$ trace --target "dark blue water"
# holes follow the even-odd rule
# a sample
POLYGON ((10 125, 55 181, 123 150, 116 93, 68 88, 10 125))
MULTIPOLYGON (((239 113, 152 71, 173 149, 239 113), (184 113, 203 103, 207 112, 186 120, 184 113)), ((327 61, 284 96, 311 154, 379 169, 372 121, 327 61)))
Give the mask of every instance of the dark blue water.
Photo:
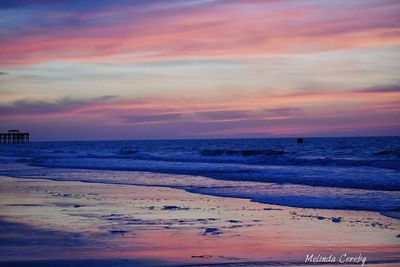
MULTIPOLYGON (((251 139, 183 140, 133 141, 57 142, 40 142, 23 145, 0 145, 1 161, 6 168, 2 168, 2 174, 27 177, 32 176, 33 171, 28 168, 15 167, 20 165, 39 166, 48 171, 50 175, 56 176, 60 169, 88 169, 93 170, 136 171, 203 176, 219 180, 245 182, 253 181, 264 184, 285 185, 298 185, 303 193, 300 197, 304 204, 298 206, 334 208, 344 208, 374 210, 379 204, 383 210, 399 210, 400 172, 400 137, 363 137, 361 138, 307 138, 303 144, 297 144, 295 139, 251 139), (336 190, 334 196, 345 202, 332 205, 335 200, 324 198, 314 192, 324 192, 332 195, 332 188, 336 190), (357 205, 351 202, 352 192, 359 196, 364 192, 368 197, 363 196, 364 204, 357 205)), ((241 193, 236 187, 235 192, 224 190, 202 190, 195 185, 189 190, 209 194, 256 198, 260 201, 278 204, 293 205, 294 200, 300 204, 299 195, 279 194, 286 190, 287 186, 280 191, 275 188, 272 193, 266 189, 255 194, 254 189, 243 188, 241 193)), ((111 178, 107 182, 114 182, 111 178)))

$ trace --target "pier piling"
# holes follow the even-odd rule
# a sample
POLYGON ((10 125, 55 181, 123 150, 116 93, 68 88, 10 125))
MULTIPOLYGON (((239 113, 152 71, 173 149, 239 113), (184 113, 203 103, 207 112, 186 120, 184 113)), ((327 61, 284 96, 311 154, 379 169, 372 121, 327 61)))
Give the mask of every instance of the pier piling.
POLYGON ((17 130, 10 130, 6 133, 0 133, 0 144, 18 144, 29 143, 29 133, 25 132, 20 132, 17 130))

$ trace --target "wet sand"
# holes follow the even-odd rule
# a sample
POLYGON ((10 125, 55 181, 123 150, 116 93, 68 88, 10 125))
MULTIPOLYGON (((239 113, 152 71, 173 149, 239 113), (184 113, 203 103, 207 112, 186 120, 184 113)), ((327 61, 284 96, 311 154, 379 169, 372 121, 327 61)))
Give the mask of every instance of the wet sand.
MULTIPOLYGON (((22 179, 0 176, 0 264, 7 266, 170 266, 180 265, 235 264, 232 266, 263 266, 285 264, 293 266, 303 265, 307 254, 333 255, 339 257, 342 253, 352 256, 364 255, 368 266, 398 266, 400 262, 400 221, 372 212, 292 208, 251 202, 245 199, 208 196, 187 192, 183 190, 164 187, 89 183, 70 181, 54 181, 39 179, 22 179)), ((309 265, 320 266, 315 263, 309 265)))

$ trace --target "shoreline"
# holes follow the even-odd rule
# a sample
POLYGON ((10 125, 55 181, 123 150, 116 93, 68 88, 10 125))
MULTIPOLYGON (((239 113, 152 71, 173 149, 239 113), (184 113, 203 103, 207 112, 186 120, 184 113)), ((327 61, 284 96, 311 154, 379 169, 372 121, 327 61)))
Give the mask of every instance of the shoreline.
POLYGON ((384 216, 400 220, 400 211, 387 209, 388 205, 393 208, 399 197, 398 191, 388 191, 337 187, 286 183, 261 182, 242 180, 218 179, 207 176, 147 171, 135 171, 89 168, 46 167, 23 163, 19 163, 11 168, 26 168, 25 173, 39 173, 38 175, 31 174, 31 176, 13 175, 8 171, 2 171, 1 175, 24 179, 48 179, 54 181, 76 181, 112 185, 152 186, 184 190, 191 193, 220 197, 229 197, 249 200, 253 202, 294 208, 356 211, 375 212, 384 216), (253 187, 252 190, 258 189, 260 191, 246 192, 246 187, 253 187), (228 191, 218 190, 224 188, 238 188, 234 191, 228 191), (370 206, 371 198, 378 202, 376 206, 370 206), (389 204, 384 201, 383 197, 394 202, 389 204), (169 177, 176 177, 171 182, 169 177), (299 201, 295 200, 300 197, 304 197, 299 201), (291 194, 294 192, 300 192, 300 194, 291 194), (39 174, 44 171, 45 175, 39 174), (268 192, 267 197, 263 194, 268 192), (51 176, 58 176, 52 179, 51 176), (90 172, 90 176, 85 175, 90 172))
MULTIPOLYGON (((24 224, 33 235, 31 242, 41 244, 21 247, 20 243, 8 248, 9 252, 3 252, 2 262, 14 259, 22 247, 25 248, 24 255, 17 256, 20 261, 31 260, 32 255, 37 255, 45 248, 48 260, 62 259, 66 248, 75 260, 88 258, 90 254, 100 250, 102 259, 149 260, 163 265, 206 264, 224 264, 242 262, 303 262, 307 253, 316 252, 327 253, 331 251, 357 253, 365 253, 371 261, 379 260, 400 262, 400 258, 395 254, 398 243, 396 236, 400 228, 399 220, 386 217, 374 212, 335 210, 304 209, 258 203, 245 199, 211 196, 191 193, 183 190, 165 187, 105 184, 73 181, 58 181, 43 179, 32 179, 1 176, 0 219, 4 222, 24 224), (45 231, 53 232, 55 240, 42 240, 49 234, 45 231), (339 222, 324 218, 340 218, 339 222), (60 245, 60 240, 66 240, 66 245, 60 245), (44 234, 36 229, 45 230, 44 234), (48 244, 52 244, 50 251, 48 244)), ((20 236, 2 231, 0 237, 2 241, 6 237, 17 241, 20 236)))

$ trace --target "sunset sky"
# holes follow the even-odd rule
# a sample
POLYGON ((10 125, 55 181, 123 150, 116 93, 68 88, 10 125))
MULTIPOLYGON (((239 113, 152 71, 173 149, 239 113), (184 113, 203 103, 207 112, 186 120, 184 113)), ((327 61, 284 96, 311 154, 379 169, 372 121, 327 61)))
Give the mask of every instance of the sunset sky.
POLYGON ((217 0, 59 1, 11 1, 1 0, 0 5, 0 130, 16 129, 31 132, 33 140, 145 139, 317 136, 400 135, 400 1, 363 1, 217 0))

